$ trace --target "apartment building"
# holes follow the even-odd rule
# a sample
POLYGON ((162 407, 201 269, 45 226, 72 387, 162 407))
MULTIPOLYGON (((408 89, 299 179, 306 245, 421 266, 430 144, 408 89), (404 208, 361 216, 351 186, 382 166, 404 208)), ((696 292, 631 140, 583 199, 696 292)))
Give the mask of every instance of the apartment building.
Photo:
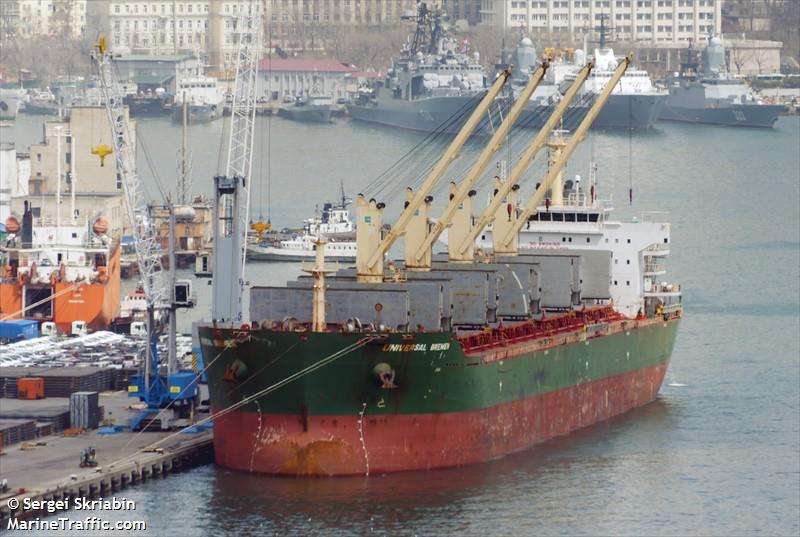
POLYGON ((601 17, 605 16, 613 38, 620 41, 673 44, 704 41, 710 33, 718 34, 721 30, 721 5, 724 0, 482 0, 481 11, 481 23, 499 26, 505 29, 520 29, 529 33, 543 33, 562 35, 566 40, 577 41, 599 25, 601 17))
MULTIPOLYGON (((63 222, 72 218, 71 210, 74 190, 75 220, 81 222, 90 221, 102 213, 109 219, 111 236, 121 236, 128 226, 124 203, 122 185, 117 173, 113 154, 102 159, 92 150, 101 145, 112 145, 112 135, 105 107, 73 107, 68 118, 62 120, 48 121, 44 124, 42 142, 30 146, 30 173, 27 192, 20 196, 12 196, 11 207, 16 214, 22 214, 24 201, 30 202, 35 216, 54 223, 59 210, 63 222)), ((129 132, 135 137, 135 123, 126 117, 129 124, 129 132)))
MULTIPOLYGON (((109 19, 112 50, 118 54, 162 54, 191 53, 205 56, 214 69, 227 70, 235 59, 237 40, 235 29, 239 16, 237 0, 111 0, 109 4, 109 19)), ((416 0, 264 0, 259 4, 264 10, 265 40, 284 48, 298 45, 297 41, 314 40, 314 29, 333 26, 376 25, 396 23, 402 16, 415 13, 416 0)))
POLYGON ((73 39, 80 39, 85 35, 87 26, 87 9, 89 0, 0 0, 0 42, 12 39, 28 39, 40 37, 65 37, 73 39))

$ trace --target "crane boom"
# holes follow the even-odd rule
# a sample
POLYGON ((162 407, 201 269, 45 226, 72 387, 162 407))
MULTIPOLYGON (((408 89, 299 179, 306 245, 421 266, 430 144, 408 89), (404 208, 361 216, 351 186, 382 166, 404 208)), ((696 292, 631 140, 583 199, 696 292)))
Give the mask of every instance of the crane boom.
POLYGON ((212 319, 219 321, 235 322, 243 320, 242 301, 246 255, 246 239, 249 211, 257 77, 258 61, 260 56, 263 6, 263 0, 240 0, 238 7, 238 49, 236 61, 235 80, 228 138, 228 150, 224 174, 215 177, 215 201, 214 214, 217 221, 214 226, 214 285, 212 303, 212 319))
MULTIPOLYGON (((455 158, 462 147, 482 119, 509 78, 511 73, 510 69, 506 69, 499 75, 449 146, 420 187, 413 195, 387 236, 368 252, 366 248, 358 247, 356 252, 359 277, 363 280, 381 279, 383 275, 382 259, 385 254, 403 233, 414 215, 429 196, 433 188, 455 158)), ((360 222, 356 232, 358 237, 358 228, 363 228, 360 222)), ((357 241, 366 245, 367 241, 357 241)))
POLYGON ((136 167, 136 149, 129 128, 126 111, 123 102, 123 91, 113 64, 113 59, 107 48, 105 37, 101 37, 92 52, 92 57, 97 67, 99 78, 99 86, 112 131, 112 140, 118 179, 123 189, 125 206, 135 240, 134 245, 140 275, 148 309, 164 307, 169 299, 161 261, 162 255, 155 226, 143 194, 136 167))
POLYGON ((529 217, 536 212, 538 206, 576 148, 586 135, 589 128, 607 101, 612 92, 632 60, 632 54, 628 54, 619 65, 593 105, 576 130, 572 138, 555 161, 542 182, 516 219, 498 243, 502 250, 494 253, 516 253, 509 250, 523 225, 527 222, 529 217))
POLYGON ((412 259, 406 259, 406 268, 418 267, 426 252, 430 251, 433 244, 452 221, 453 217, 488 164, 490 160, 503 143, 507 135, 534 93, 549 66, 548 62, 544 61, 532 75, 522 92, 520 93, 510 111, 481 153, 465 179, 461 183, 454 192, 449 202, 436 223, 418 247, 412 259))
POLYGON ((521 178, 545 143, 549 134, 557 125, 593 68, 593 63, 591 62, 582 68, 554 111, 518 160, 506 181, 499 185, 498 191, 494 196, 486 209, 470 229, 466 235, 455 248, 449 248, 451 260, 466 261, 472 259, 463 259, 464 254, 468 252, 477 237, 482 231, 494 218, 501 204, 521 178))

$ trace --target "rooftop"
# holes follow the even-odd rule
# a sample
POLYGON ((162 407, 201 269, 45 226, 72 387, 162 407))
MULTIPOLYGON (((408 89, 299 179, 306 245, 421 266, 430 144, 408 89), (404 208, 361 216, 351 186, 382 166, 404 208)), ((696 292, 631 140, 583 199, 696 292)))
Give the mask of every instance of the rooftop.
POLYGON ((301 59, 263 58, 260 63, 260 71, 286 71, 309 72, 330 72, 349 73, 356 72, 357 69, 333 59, 301 59))
POLYGON ((189 54, 167 55, 156 55, 134 54, 123 56, 118 56, 114 58, 114 62, 131 62, 135 61, 142 62, 165 62, 167 63, 172 62, 174 63, 184 61, 195 57, 189 54))

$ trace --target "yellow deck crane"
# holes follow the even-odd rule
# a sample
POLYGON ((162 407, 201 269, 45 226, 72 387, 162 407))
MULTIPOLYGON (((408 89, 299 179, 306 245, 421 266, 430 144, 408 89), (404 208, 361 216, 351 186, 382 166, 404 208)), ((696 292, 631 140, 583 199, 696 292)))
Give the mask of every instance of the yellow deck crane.
POLYGON ((382 215, 384 204, 372 199, 368 201, 360 194, 357 198, 358 217, 356 230, 357 242, 356 265, 359 282, 382 282, 384 274, 384 257, 396 240, 405 233, 412 219, 424 223, 426 208, 432 199, 430 195, 433 188, 452 162, 491 106, 511 75, 511 69, 506 69, 497 78, 423 183, 417 191, 407 190, 409 198, 403 211, 390 231, 384 239, 382 231, 382 215))
POLYGON ((550 133, 558 124, 574 98, 580 90, 594 66, 591 62, 582 68, 554 111, 522 154, 505 181, 495 180, 493 187, 495 192, 489 205, 473 224, 472 218, 455 220, 448 233, 448 253, 450 261, 461 262, 471 262, 474 258, 474 243, 476 238, 488 224, 494 221, 496 227, 502 229, 512 217, 512 211, 503 211, 507 208, 516 208, 517 184, 538 153, 545 144, 550 133))
POLYGON ((517 255, 518 234, 522 227, 535 212, 544 198, 546 193, 561 175, 561 171, 580 142, 585 138, 591 125, 607 101, 615 87, 632 60, 632 54, 628 54, 621 62, 589 111, 580 124, 567 144, 560 149, 560 153, 550 167, 545 178, 523 208, 518 213, 515 209, 513 217, 505 229, 501 229, 496 225, 493 230, 493 254, 498 255, 517 255))
POLYGON ((513 105, 509 113, 495 132, 462 182, 458 185, 451 183, 450 201, 434 226, 429 231, 427 225, 408 229, 405 240, 406 254, 406 269, 429 270, 431 266, 432 246, 441 234, 450 224, 457 215, 471 215, 471 198, 474 193, 473 188, 494 155, 500 149, 512 127, 523 111, 547 70, 549 63, 545 60, 533 74, 513 105))

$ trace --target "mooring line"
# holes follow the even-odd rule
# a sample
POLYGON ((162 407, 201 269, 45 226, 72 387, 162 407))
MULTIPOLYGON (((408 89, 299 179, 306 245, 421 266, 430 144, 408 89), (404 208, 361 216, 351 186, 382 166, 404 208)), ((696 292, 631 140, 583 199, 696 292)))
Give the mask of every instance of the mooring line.
MULTIPOLYGON (((375 337, 369 336, 363 338, 344 348, 293 374, 288 377, 229 406, 224 409, 152 443, 136 451, 129 455, 111 463, 110 467, 128 460, 143 452, 147 451, 176 437, 189 429, 201 426, 238 409, 254 400, 263 396, 323 367, 363 346, 375 337)), ((226 347, 217 357, 227 350, 226 347)))

